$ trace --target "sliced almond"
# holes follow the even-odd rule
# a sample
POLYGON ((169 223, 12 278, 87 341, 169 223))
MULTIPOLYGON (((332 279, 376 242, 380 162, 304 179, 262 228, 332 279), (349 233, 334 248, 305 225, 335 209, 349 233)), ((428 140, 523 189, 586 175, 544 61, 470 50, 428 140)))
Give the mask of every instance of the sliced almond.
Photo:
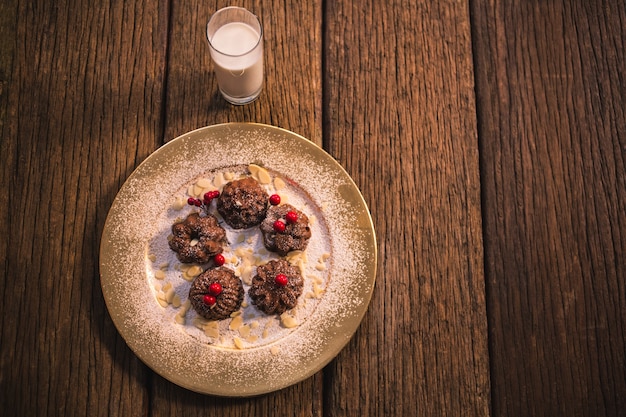
POLYGON ((204 178, 197 179, 199 180, 195 184, 203 188, 208 188, 212 186, 212 183, 210 179, 206 178, 202 177, 204 178))
POLYGON ((267 170, 255 164, 250 164, 248 167, 253 177, 254 177, 262 184, 270 184, 271 182, 271 177, 267 170))
POLYGON ((244 265, 241 272, 241 278, 243 282, 247 285, 251 285, 252 281, 252 266, 248 265, 244 265))
POLYGON ((168 303, 171 304, 175 295, 176 295, 174 288, 169 288, 165 294, 165 298, 168 303))
POLYGON ((271 182, 271 177, 267 170, 263 169, 260 169, 258 173, 259 177, 259 182, 262 184, 270 184, 271 182))
POLYGON ((220 336, 219 331, 218 322, 216 321, 208 321, 204 327, 204 331, 205 335, 206 335, 213 338, 217 338, 220 336))
POLYGON ((316 298, 320 298, 320 297, 324 291, 325 290, 316 283, 314 283, 313 286, 313 291, 316 298))
POLYGON ((203 272, 203 270, 200 266, 196 265, 194 265, 187 269, 186 274, 191 277, 195 277, 199 275, 203 272))
POLYGON ((214 179, 213 184, 217 189, 221 189, 227 182, 228 184, 228 180, 226 180, 223 173, 218 173, 214 179))
POLYGON ((172 205, 172 208, 177 211, 182 210, 187 204, 187 202, 184 197, 180 196, 176 196, 172 205))
POLYGON ((242 338, 243 337, 245 339, 249 337, 250 335, 251 330, 249 325, 242 325, 238 330, 242 338))
POLYGON ((244 344, 242 340, 240 338, 236 337, 234 337, 233 340, 234 344, 238 349, 242 349, 244 348, 244 344))
POLYGON ((304 258, 306 256, 304 252, 299 250, 295 250, 288 253, 285 258, 287 261, 293 264, 304 258))
POLYGON ((218 328, 205 328, 204 332, 206 336, 216 339, 217 338, 220 336, 218 328))
POLYGON ((239 315, 239 316, 234 317, 229 325, 229 328, 232 330, 237 330, 242 326, 243 322, 243 316, 239 315))
POLYGON ((276 177, 274 180, 274 188, 278 191, 279 191, 285 188, 286 185, 283 179, 279 177, 276 177))
POLYGON ((286 328, 293 328, 299 325, 299 322, 292 316, 286 313, 283 313, 280 317, 281 321, 281 325, 286 328))
POLYGON ((248 169, 253 177, 257 177, 258 171, 260 168, 260 166, 255 164, 249 164, 248 167, 248 169))

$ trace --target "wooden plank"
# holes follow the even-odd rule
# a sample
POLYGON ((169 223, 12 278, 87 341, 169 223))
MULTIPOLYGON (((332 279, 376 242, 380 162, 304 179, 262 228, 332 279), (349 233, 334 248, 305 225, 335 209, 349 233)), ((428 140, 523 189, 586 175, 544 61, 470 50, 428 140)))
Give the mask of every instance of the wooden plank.
POLYGON ((624 1, 591 1, 511 2, 473 2, 474 32, 484 201, 486 273, 488 278, 494 415, 621 416, 626 408, 626 292, 623 285, 626 274, 626 69, 626 9, 624 1))
POLYGON ((489 414, 489 376, 481 230, 479 167, 475 113, 469 12, 467 3, 454 1, 397 1, 381 6, 379 2, 328 1, 325 13, 325 116, 324 120, 325 146, 345 166, 363 192, 371 210, 379 241, 379 265, 376 289, 368 313, 354 339, 326 371, 328 415, 380 416, 407 415, 485 416, 489 414))
MULTIPOLYGON (((7 41, 13 45, 10 58, 2 54, 2 85, 2 94, 7 106, 2 115, 2 212, 0 234, 6 254, 2 259, 2 310, 0 330, 0 407, 6 415, 142 415, 147 410, 146 369, 126 346, 108 317, 100 289, 98 273, 99 239, 108 210, 119 187, 135 166, 158 145, 163 129, 160 120, 165 57, 167 11, 160 2, 115 2, 101 6, 90 2, 39 2, 16 2, 9 19, 13 19, 7 41)), ((10 8, 3 2, 2 12, 10 8)))
MULTIPOLYGON (((244 1, 237 4, 258 15, 264 28, 265 64, 265 87, 259 99, 245 106, 231 106, 219 95, 205 35, 206 24, 212 12, 231 4, 223 1, 178 1, 172 3, 172 19, 170 39, 165 119, 166 128, 165 141, 169 140, 198 127, 227 122, 260 122, 286 128, 302 135, 321 145, 321 1, 305 2, 296 7, 278 2, 244 1)), ((188 416, 215 414, 227 416, 268 415, 285 416, 302 415, 313 416, 322 414, 322 373, 318 374, 304 381, 275 393, 249 399, 226 399, 192 393, 176 386, 159 377, 153 379, 151 414, 167 416, 181 415, 188 416)))
POLYGON ((207 415, 232 416, 323 416, 322 395, 323 374, 319 372, 307 380, 277 392, 267 394, 251 398, 224 398, 194 393, 174 385, 158 376, 154 376, 151 404, 151 416, 203 416, 207 415))
POLYGON ((267 2, 248 0, 237 4, 259 15, 264 30, 265 64, 265 85, 260 97, 253 103, 243 106, 231 106, 220 96, 213 70, 206 34, 206 25, 212 13, 232 4, 221 1, 209 1, 173 2, 168 71, 166 122, 166 140, 170 140, 193 129, 209 125, 228 122, 251 122, 264 123, 289 129, 321 145, 321 106, 322 102, 321 67, 321 1, 306 2, 297 7, 279 2, 267 2))

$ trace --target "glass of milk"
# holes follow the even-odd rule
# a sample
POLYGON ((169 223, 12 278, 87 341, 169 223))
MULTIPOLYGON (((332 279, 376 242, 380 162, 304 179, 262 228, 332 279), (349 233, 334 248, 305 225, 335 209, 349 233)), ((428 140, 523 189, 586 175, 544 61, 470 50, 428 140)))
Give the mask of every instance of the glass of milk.
POLYGON ((263 82, 263 34, 262 27, 257 17, 246 9, 238 7, 227 7, 219 10, 212 15, 207 25, 207 38, 218 84, 222 96, 230 103, 240 105, 248 103, 256 99, 262 90, 263 82))

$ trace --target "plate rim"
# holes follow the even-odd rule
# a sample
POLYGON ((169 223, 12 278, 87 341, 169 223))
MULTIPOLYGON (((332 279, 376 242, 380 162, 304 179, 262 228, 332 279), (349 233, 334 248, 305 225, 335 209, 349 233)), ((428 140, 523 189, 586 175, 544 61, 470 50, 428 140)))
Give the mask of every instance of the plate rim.
MULTIPOLYGON (((137 357, 154 372, 173 383, 189 390, 204 394, 228 397, 248 397, 273 392, 298 383, 315 374, 329 363, 343 350, 359 328, 371 301, 375 285, 378 262, 378 245, 371 213, 363 196, 355 182, 339 162, 318 145, 301 135, 280 127, 260 123, 230 122, 201 127, 178 136, 162 145, 144 159, 130 174, 119 189, 108 211, 101 236, 99 258, 99 268, 100 282, 107 310, 119 334, 137 357), (238 392, 229 387, 225 389, 218 386, 197 386, 197 384, 190 384, 183 378, 165 371, 154 364, 153 358, 145 356, 143 349, 139 349, 141 343, 128 335, 129 331, 118 311, 113 305, 108 268, 108 261, 111 254, 110 243, 104 240, 111 235, 111 219, 120 202, 121 195, 130 182, 145 169, 149 162, 173 147, 179 146, 186 140, 205 133, 222 130, 223 129, 233 131, 241 130, 264 131, 296 139, 316 153, 316 157, 321 158, 333 166, 350 186, 351 198, 355 199, 355 203, 361 206, 364 219, 360 219, 359 229, 363 229, 369 239, 365 243, 370 250, 368 254, 370 264, 367 268, 368 289, 361 296, 363 305, 356 309, 348 328, 337 332, 339 340, 332 344, 331 352, 323 355, 305 367, 305 371, 291 377, 286 377, 284 381, 257 388, 249 386, 238 392)), ((199 168, 198 175, 202 172, 199 168)))

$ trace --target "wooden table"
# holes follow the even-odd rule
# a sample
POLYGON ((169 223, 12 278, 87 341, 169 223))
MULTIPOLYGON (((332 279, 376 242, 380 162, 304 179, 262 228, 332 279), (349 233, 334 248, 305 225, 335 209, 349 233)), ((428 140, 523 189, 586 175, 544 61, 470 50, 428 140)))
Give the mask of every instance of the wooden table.
POLYGON ((218 95, 204 35, 206 20, 226 1, 5 1, 0 4, 0 293, 0 409, 7 416, 166 416, 247 415, 382 416, 624 416, 626 411, 626 8, 623 0, 485 1, 331 1, 291 2, 244 0, 238 3, 259 15, 265 28, 266 85, 259 100, 243 107, 228 106, 218 95), (137 165, 161 145, 194 128, 230 121, 265 123, 289 129, 316 142, 341 163, 360 187, 371 211, 378 238, 379 268, 371 305, 358 331, 338 357, 313 377, 281 391, 249 399, 220 398, 192 393, 151 372, 129 349, 108 316, 99 283, 99 245, 106 215, 119 188, 137 165))

